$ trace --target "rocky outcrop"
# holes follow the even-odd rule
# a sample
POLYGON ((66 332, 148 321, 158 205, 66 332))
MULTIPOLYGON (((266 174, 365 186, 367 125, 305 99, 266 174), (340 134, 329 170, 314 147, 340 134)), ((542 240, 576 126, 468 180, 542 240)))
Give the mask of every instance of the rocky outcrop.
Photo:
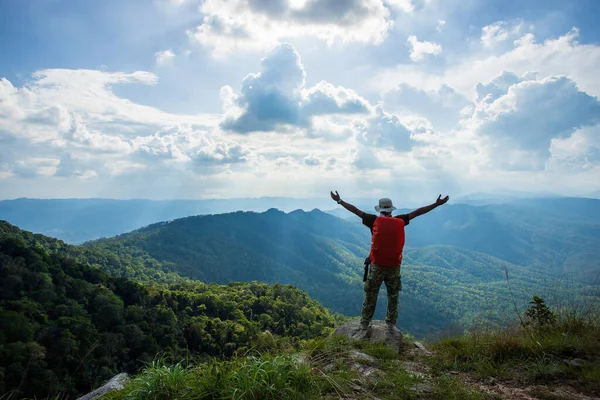
POLYGON ((126 373, 122 373, 115 376, 108 382, 103 386, 97 389, 90 393, 78 398, 77 400, 89 400, 98 399, 110 392, 121 390, 123 389, 128 377, 126 373))
POLYGON ((400 353, 403 347, 402 334, 400 330, 396 327, 389 329, 385 321, 377 320, 372 321, 368 329, 365 333, 361 328, 359 320, 353 320, 342 325, 337 328, 334 333, 355 339, 365 340, 374 343, 383 343, 392 347, 400 353))

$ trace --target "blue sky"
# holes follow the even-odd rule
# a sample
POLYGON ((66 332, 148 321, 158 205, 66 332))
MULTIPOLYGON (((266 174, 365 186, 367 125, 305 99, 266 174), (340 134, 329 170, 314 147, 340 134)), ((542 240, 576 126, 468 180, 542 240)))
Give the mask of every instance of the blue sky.
POLYGON ((273 196, 313 197, 336 188, 349 196, 399 196, 411 201, 424 201, 444 191, 456 196, 467 193, 513 189, 584 195, 600 190, 600 81, 596 73, 600 60, 600 4, 592 0, 558 1, 530 1, 354 0, 340 3, 332 0, 132 0, 124 1, 0 0, 0 198, 47 197, 183 198, 273 196))

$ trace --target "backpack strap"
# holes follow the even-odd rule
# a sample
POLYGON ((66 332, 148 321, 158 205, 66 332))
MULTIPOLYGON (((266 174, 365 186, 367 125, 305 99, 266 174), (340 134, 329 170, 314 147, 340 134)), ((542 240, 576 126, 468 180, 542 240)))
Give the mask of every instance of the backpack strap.
POLYGON ((366 258, 364 262, 364 271, 363 282, 366 282, 368 275, 369 267, 371 263, 370 256, 366 258))

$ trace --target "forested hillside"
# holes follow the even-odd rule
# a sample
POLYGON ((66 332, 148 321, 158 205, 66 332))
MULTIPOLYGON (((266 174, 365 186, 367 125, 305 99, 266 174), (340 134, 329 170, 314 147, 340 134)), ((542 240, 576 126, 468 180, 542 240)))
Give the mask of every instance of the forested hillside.
MULTIPOLYGON (((144 264, 204 281, 222 283, 239 280, 291 283, 304 290, 333 311, 349 315, 359 315, 363 299, 362 278, 362 263, 368 252, 370 236, 369 229, 316 210, 309 212, 297 211, 287 214, 273 209, 263 213, 239 212, 227 214, 191 217, 153 225, 132 233, 88 243, 85 247, 96 252, 114 254, 116 259, 130 259, 144 271, 144 264)), ((400 300, 399 327, 418 336, 438 334, 454 324, 470 324, 483 314, 501 322, 509 311, 513 300, 507 288, 505 271, 509 270, 516 302, 526 304, 532 293, 547 297, 557 286, 556 276, 542 269, 533 269, 516 265, 485 254, 448 246, 430 246, 408 250, 402 267, 403 289, 400 300)), ((376 317, 383 318, 385 309, 385 289, 381 291, 376 317)), ((408 237, 412 234, 411 229, 429 216, 414 221, 407 229, 408 237)), ((128 271, 112 269, 111 273, 127 276, 128 271)))
MULTIPOLYGON (((477 206, 462 204, 448 204, 416 220, 407 227, 407 238, 406 245, 413 248, 434 245, 448 245, 484 253, 514 264, 531 267, 538 270, 561 274, 586 282, 596 279, 600 268, 600 259, 596 256, 597 245, 600 240, 600 200, 581 198, 542 198, 538 199, 517 200, 500 204, 477 206)), ((358 228, 361 221, 343 209, 337 209, 335 215, 344 216, 358 228)), ((411 212, 411 209, 400 209, 397 213, 411 212)))
MULTIPOLYGON (((17 398, 59 394, 73 396, 89 391, 100 383, 120 372, 133 373, 160 354, 180 360, 189 356, 225 358, 251 347, 259 337, 268 340, 262 332, 289 337, 293 340, 320 337, 329 333, 335 321, 329 311, 309 297, 306 293, 288 285, 240 282, 221 285, 181 280, 176 285, 143 284, 126 279, 109 276, 98 268, 84 265, 71 258, 68 252, 58 247, 60 242, 39 235, 33 236, 5 223, 0 223, 0 377, 0 395, 13 391, 17 398)), ((89 258, 92 252, 83 253, 89 258)))
MULTIPOLYGON (((316 210, 285 213, 273 209, 263 213, 246 212, 192 217, 155 224, 128 234, 75 246, 45 236, 26 232, 6 222, 0 222, 0 319, 3 329, 0 335, 0 391, 16 390, 22 395, 85 392, 119 371, 133 372, 159 354, 227 357, 254 344, 264 330, 293 338, 313 338, 329 333, 334 321, 331 313, 308 295, 334 311, 358 317, 362 301, 362 262, 368 251, 369 233, 367 228, 316 210)), ((560 304, 564 293, 572 300, 582 295, 586 284, 568 281, 548 267, 516 265, 489 255, 454 246, 440 245, 406 249, 402 270, 403 290, 400 299, 399 328, 416 336, 439 335, 455 325, 470 326, 482 318, 488 326, 514 318, 513 305, 522 310, 534 294, 545 298, 550 305, 560 304), (511 292, 507 285, 507 271, 510 276, 511 292)), ((595 223, 582 208, 557 218, 589 225, 589 234, 595 234, 595 223)), ((408 225, 408 240, 419 223, 438 214, 434 212, 408 225)), ((383 318, 386 298, 383 288, 375 318, 383 318)), ((561 243, 574 251, 590 239, 561 243)), ((523 224, 536 224, 534 216, 522 216, 523 224)))
MULTIPOLYGON (((595 200, 575 199, 556 199, 543 202, 532 200, 529 205, 523 201, 510 212, 508 208, 447 205, 414 220, 407 228, 407 247, 402 271, 403 291, 401 295, 399 327, 418 336, 438 334, 453 324, 469 325, 482 314, 501 322, 511 309, 512 297, 523 306, 533 293, 542 296, 550 302, 559 297, 558 291, 578 294, 583 285, 594 283, 598 260, 593 254, 599 218, 595 200), (505 270, 509 271, 514 295, 508 291, 505 270), (530 264, 510 262, 506 259, 528 259, 530 264), (582 275, 589 279, 579 281, 573 278, 582 275), (561 238, 562 233, 576 239, 561 238), (432 245, 437 242, 453 245, 432 245)), ((98 267, 115 276, 151 282, 175 283, 186 277, 208 282, 257 281, 290 283, 306 291, 333 311, 352 316, 359 315, 363 298, 362 283, 362 263, 368 251, 370 235, 358 218, 343 220, 317 210, 286 213, 272 209, 263 213, 245 212, 191 217, 155 224, 118 237, 91 242, 84 246, 71 246, 57 240, 39 236, 36 240, 52 251, 67 254, 79 262, 98 267)), ((385 289, 382 290, 376 317, 382 319, 385 306, 385 289)), ((5 224, 3 229, 10 230, 10 225, 5 224)))
POLYGON ((600 260, 597 256, 597 246, 600 240, 600 200, 577 198, 523 200, 509 204, 481 206, 455 205, 441 208, 423 217, 411 224, 407 239, 407 246, 416 247, 431 245, 451 245, 488 254, 497 258, 519 265, 532 267, 533 269, 567 275, 585 281, 596 279, 600 266, 600 260))

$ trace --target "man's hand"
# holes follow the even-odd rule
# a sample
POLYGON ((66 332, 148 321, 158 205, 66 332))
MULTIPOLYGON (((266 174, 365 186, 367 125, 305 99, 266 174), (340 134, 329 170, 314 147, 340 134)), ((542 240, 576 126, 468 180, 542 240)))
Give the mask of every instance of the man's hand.
MULTIPOLYGON (((354 206, 346 202, 342 202, 338 204, 340 204, 346 209, 349 211, 362 218, 363 214, 363 212, 354 206)), ((338 203, 341 199, 339 194, 336 190, 335 193, 331 190, 330 194, 331 198, 338 203)))
POLYGON ((441 194, 440 194, 437 199, 435 203, 438 206, 445 204, 449 199, 449 197, 448 195, 443 198, 441 198, 441 194))
POLYGON ((446 203, 449 199, 449 196, 445 196, 443 199, 440 194, 435 202, 430 205, 422 207, 413 211, 408 214, 409 216, 409 220, 410 220, 419 216, 427 213, 431 211, 437 207, 442 205, 446 203))
POLYGON ((340 196, 336 190, 334 195, 334 192, 330 192, 331 197, 334 201, 338 202, 340 200, 340 196))

